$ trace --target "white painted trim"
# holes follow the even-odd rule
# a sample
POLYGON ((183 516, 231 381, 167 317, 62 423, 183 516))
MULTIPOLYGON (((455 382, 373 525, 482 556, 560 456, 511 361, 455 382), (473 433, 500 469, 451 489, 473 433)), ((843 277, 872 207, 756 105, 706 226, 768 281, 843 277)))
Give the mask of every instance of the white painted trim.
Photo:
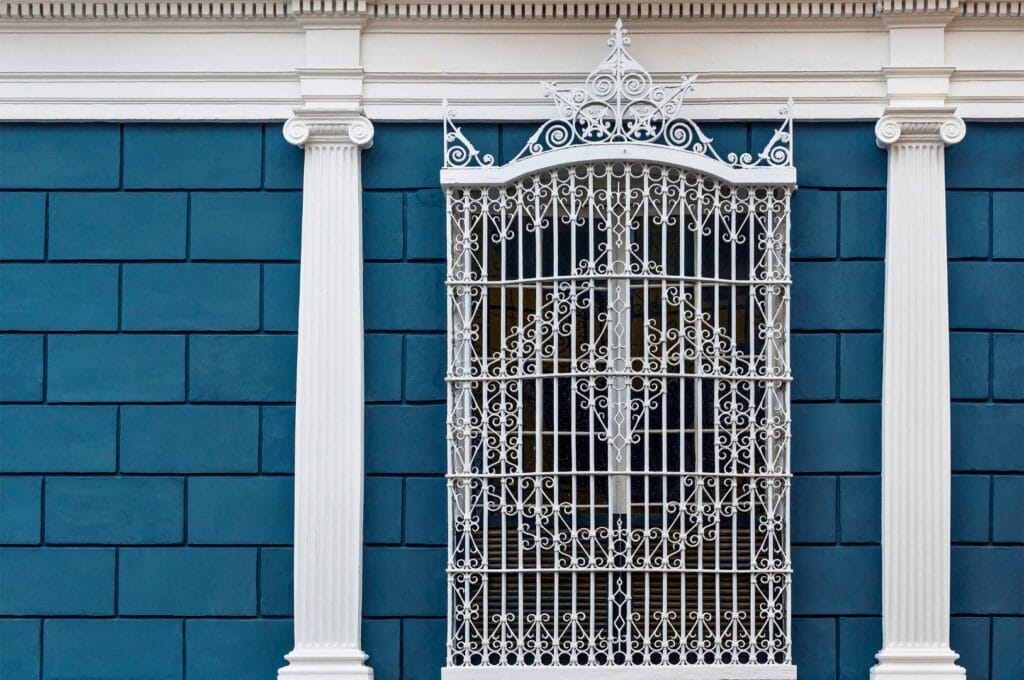
POLYGON ((923 678, 964 678, 964 669, 954 664, 958 656, 949 648, 951 455, 950 450, 950 376, 944 154, 944 146, 961 141, 966 127, 950 106, 928 109, 894 108, 876 123, 878 145, 889 148, 882 412, 882 515, 883 645, 870 677, 880 680, 919 680, 923 678))
POLYGON ((779 185, 796 186, 796 169, 791 166, 735 168, 715 159, 690 151, 664 146, 633 143, 605 143, 591 146, 576 146, 545 151, 499 166, 455 167, 441 169, 441 186, 459 186, 472 185, 495 186, 504 185, 541 170, 575 164, 608 161, 624 161, 647 162, 694 171, 737 185, 779 185))
MULTIPOLYGON (((0 121, 73 121, 77 120, 140 121, 283 121, 304 104, 295 72, 275 73, 78 73, 26 72, 14 74, 0 72, 0 121)), ((702 74, 698 81, 704 91, 713 87, 717 95, 704 97, 698 90, 688 99, 687 112, 694 120, 776 121, 779 102, 795 92, 797 121, 878 120, 889 103, 884 77, 880 71, 873 74, 814 74, 814 83, 796 76, 785 82, 785 74, 769 88, 755 73, 733 78, 728 74, 702 74), (842 96, 828 95, 841 90, 842 96)), ((536 83, 544 76, 524 75, 533 85, 532 95, 473 98, 472 93, 524 87, 510 78, 489 77, 465 78, 421 74, 403 79, 364 77, 363 111, 372 121, 437 122, 441 119, 440 101, 447 96, 464 122, 541 121, 551 116, 551 102, 536 95, 536 83)), ((967 120, 1001 120, 1024 119, 1024 69, 969 73, 953 72, 947 102, 955 105, 967 120)), ((660 82, 678 80, 673 74, 658 73, 660 82)), ((581 74, 561 75, 561 82, 571 82, 581 74)))
POLYGON ((776 665, 700 665, 660 667, 626 666, 582 667, 539 667, 535 666, 521 667, 446 667, 442 669, 442 680, 797 680, 797 666, 780 664, 776 665))
POLYGON ((368 120, 352 113, 302 110, 285 124, 283 133, 287 141, 305 147, 298 339, 295 441, 294 648, 286 657, 288 665, 279 671, 278 680, 373 680, 360 641, 362 589, 364 454, 362 276, 361 150, 372 143, 373 127, 368 120))

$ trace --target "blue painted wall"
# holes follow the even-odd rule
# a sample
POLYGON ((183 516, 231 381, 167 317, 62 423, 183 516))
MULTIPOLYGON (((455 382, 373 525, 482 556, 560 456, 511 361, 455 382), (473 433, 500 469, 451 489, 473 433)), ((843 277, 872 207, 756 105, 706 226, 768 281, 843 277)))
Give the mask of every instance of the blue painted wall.
POLYGON ((975 677, 1008 680, 1024 677, 1024 426, 1024 124, 978 124, 968 125, 968 137, 947 151, 947 183, 952 384, 952 453, 953 475, 951 605, 954 648, 961 654, 971 680, 975 677))
POLYGON ((292 445, 302 154, 282 141, 279 125, 89 125, 0 125, 0 316, 0 602, 0 678, 121 678, 182 679, 270 678, 291 646, 292 445))
MULTIPOLYGON (((276 125, 10 125, 0 127, 0 256, 6 260, 0 273, 0 540, 0 678, 74 677, 270 678, 290 644, 291 441, 301 153, 283 143, 276 125)), ((801 189, 794 198, 793 264, 795 651, 802 679, 864 678, 880 645, 879 451, 885 161, 868 124, 800 125, 796 136, 801 189)), ((435 125, 379 125, 374 147, 364 155, 367 394, 365 645, 380 680, 437 678, 444 653, 444 396, 443 201, 437 185, 441 132, 435 125)), ((1024 124, 976 125, 949 155, 949 219, 954 413, 953 642, 972 679, 1021 677, 1024 616, 1024 124)), ((531 131, 529 125, 467 126, 478 145, 508 159, 531 131)), ((712 125, 721 149, 759 147, 770 131, 763 126, 712 125)))

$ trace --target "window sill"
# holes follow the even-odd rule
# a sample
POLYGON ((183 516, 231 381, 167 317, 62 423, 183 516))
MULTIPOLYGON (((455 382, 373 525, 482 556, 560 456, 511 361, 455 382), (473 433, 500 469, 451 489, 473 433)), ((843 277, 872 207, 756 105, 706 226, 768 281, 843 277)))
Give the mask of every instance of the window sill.
POLYGON ((796 665, 748 665, 744 666, 722 665, 635 667, 624 666, 604 667, 559 667, 555 666, 491 667, 443 667, 441 680, 794 680, 798 677, 796 665))

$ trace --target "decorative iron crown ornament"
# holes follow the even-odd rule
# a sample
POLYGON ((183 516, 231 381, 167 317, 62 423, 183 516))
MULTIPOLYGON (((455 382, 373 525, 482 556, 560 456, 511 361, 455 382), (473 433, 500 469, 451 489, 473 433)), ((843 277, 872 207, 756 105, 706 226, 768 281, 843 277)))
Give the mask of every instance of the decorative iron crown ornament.
MULTIPOLYGON (((694 87, 697 75, 684 76, 678 84, 655 85, 650 73, 626 51, 631 41, 619 18, 608 41, 611 52, 589 75, 582 87, 560 87, 551 82, 542 82, 546 95, 555 101, 557 116, 539 127, 512 161, 561 148, 608 143, 640 143, 665 146, 712 158, 734 168, 792 166, 792 98, 779 110, 783 120, 767 144, 758 154, 729 152, 724 159, 712 146, 713 138, 707 136, 695 122, 682 113, 683 99, 694 87)), ((494 156, 481 154, 453 121, 455 115, 445 99, 443 103, 445 167, 494 166, 494 156)))

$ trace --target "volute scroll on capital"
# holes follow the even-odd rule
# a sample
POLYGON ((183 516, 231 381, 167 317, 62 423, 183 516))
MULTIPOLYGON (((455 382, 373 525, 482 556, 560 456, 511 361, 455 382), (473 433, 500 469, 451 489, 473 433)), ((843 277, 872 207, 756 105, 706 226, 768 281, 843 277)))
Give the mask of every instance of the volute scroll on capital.
POLYGON ((300 147, 310 143, 339 144, 351 143, 364 150, 371 147, 374 134, 374 126, 370 120, 360 115, 331 113, 297 112, 295 116, 287 120, 283 126, 282 133, 286 141, 300 147))
POLYGON ((966 136, 966 126, 962 118, 958 116, 953 108, 941 109, 916 109, 898 110, 888 109, 875 125, 876 142, 880 148, 887 148, 897 143, 916 142, 928 142, 941 143, 947 146, 960 142, 966 136))

